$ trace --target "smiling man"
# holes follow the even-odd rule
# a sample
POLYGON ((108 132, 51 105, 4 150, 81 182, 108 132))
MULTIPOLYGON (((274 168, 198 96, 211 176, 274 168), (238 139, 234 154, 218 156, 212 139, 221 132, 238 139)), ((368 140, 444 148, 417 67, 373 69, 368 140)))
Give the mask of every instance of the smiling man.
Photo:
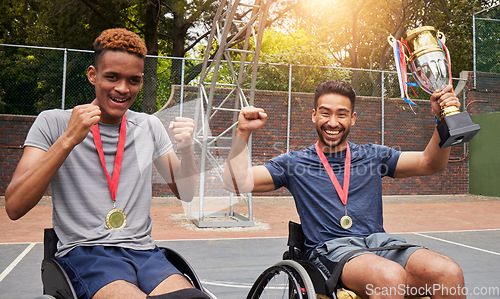
POLYGON ((151 235, 152 221, 150 210, 152 195, 152 167, 153 163, 178 198, 184 201, 192 201, 197 169, 193 158, 192 143, 194 124, 192 119, 178 117, 170 123, 169 129, 173 132, 179 155, 178 157, 163 125, 157 117, 129 110, 142 87, 144 62, 147 51, 145 44, 139 36, 125 29, 116 28, 103 31, 94 43, 94 64, 88 68, 88 80, 95 88, 96 97, 87 104, 68 110, 50 110, 40 113, 29 132, 24 145, 24 152, 6 192, 6 210, 11 220, 19 219, 37 204, 50 185, 53 207, 53 227, 59 239, 56 256, 68 274, 79 298, 144 298, 148 296, 166 298, 208 298, 205 294, 195 289, 188 281, 168 260, 163 249, 157 248, 151 235))
MULTIPOLYGON (((405 239, 385 233, 383 226, 382 199, 382 178, 387 175, 392 178, 430 175, 445 169, 451 148, 439 149, 439 136, 436 129, 424 152, 400 152, 388 147, 374 144, 355 144, 348 141, 349 131, 356 122, 355 102, 356 96, 351 86, 341 81, 327 81, 318 85, 315 91, 312 121, 316 128, 318 139, 316 143, 300 151, 292 151, 281 155, 261 166, 248 167, 246 146, 251 133, 264 126, 268 116, 262 108, 245 107, 240 112, 235 138, 225 167, 224 178, 227 189, 242 192, 260 192, 271 191, 281 187, 287 188, 293 195, 304 232, 308 258, 330 276, 332 262, 338 262, 351 251, 384 246, 405 244, 405 239)), ((447 257, 419 246, 414 246, 395 250, 370 251, 359 251, 349 258, 342 271, 340 283, 364 297, 377 298, 404 298, 404 290, 417 288, 426 291, 425 286, 438 285, 449 288, 463 288, 464 284, 462 271, 458 265, 447 257), (379 292, 373 292, 373 288, 386 288, 402 290, 388 296, 379 292)), ((450 85, 430 96, 433 111, 440 111, 441 106, 461 106, 450 85)), ((435 292, 431 298, 445 298, 447 294, 435 292)))

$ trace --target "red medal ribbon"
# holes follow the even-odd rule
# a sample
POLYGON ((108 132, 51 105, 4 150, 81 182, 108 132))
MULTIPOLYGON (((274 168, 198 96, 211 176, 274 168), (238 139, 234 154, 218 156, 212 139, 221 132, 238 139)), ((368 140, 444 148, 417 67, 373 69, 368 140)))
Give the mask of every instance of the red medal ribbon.
POLYGON ((105 160, 104 156, 102 143, 98 125, 97 123, 91 128, 94 140, 101 163, 108 182, 108 184, 113 202, 115 202, 122 162, 123 161, 124 149, 126 133, 126 114, 124 114, 121 121, 117 150, 114 163, 113 177, 111 178, 106 168, 105 160))
POLYGON ((349 145, 347 142, 346 156, 345 159, 345 168, 344 175, 343 190, 341 187, 334 173, 323 152, 320 147, 318 141, 315 146, 316 151, 332 182, 344 206, 347 204, 348 193, 349 187, 350 173, 351 157, 349 145))

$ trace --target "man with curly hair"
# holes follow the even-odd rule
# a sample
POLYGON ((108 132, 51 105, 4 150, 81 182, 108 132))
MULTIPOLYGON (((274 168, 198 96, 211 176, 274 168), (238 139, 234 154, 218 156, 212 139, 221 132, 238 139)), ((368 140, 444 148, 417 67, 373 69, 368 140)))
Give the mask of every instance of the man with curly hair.
POLYGON ((24 146, 24 152, 6 192, 6 210, 11 220, 19 219, 37 204, 50 185, 53 205, 53 227, 59 239, 56 256, 68 274, 79 298, 143 298, 150 296, 164 298, 207 298, 205 294, 195 289, 187 280, 167 259, 164 251, 156 246, 151 236, 152 220, 150 209, 152 194, 152 167, 153 163, 178 198, 184 201, 191 201, 194 195, 194 187, 196 180, 196 167, 193 156, 192 143, 194 124, 192 119, 178 117, 169 124, 177 144, 178 157, 161 121, 155 116, 129 110, 141 88, 143 83, 144 60, 147 50, 143 41, 138 35, 125 29, 107 29, 94 42, 94 64, 88 68, 88 80, 95 88, 96 98, 89 104, 81 105, 69 110, 50 110, 40 113, 29 131, 24 146))

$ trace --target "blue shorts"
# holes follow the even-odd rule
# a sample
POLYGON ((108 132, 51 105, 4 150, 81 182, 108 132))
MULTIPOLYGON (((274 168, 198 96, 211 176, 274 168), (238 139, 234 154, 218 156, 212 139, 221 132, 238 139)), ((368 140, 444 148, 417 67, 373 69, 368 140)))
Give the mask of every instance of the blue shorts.
POLYGON ((89 247, 81 246, 73 249, 66 256, 57 259, 67 273, 71 280, 78 298, 92 298, 95 293, 104 286, 116 280, 124 280, 138 286, 145 294, 150 294, 154 289, 158 285, 169 276, 175 274, 182 274, 167 259, 165 250, 157 247, 152 250, 136 250, 118 247, 97 246, 89 247))
MULTIPOLYGON (((401 237, 386 233, 375 233, 365 238, 363 237, 344 237, 335 239, 328 241, 323 244, 316 247, 310 255, 309 259, 315 264, 328 276, 330 276, 330 269, 327 269, 320 260, 319 256, 323 255, 331 261, 336 263, 340 261, 344 255, 354 250, 404 244, 406 243, 405 239, 401 237)), ((350 259, 363 254, 374 254, 393 261, 399 264, 404 268, 409 258, 416 250, 425 248, 421 246, 416 246, 403 249, 374 251, 362 251, 353 255, 350 259)))

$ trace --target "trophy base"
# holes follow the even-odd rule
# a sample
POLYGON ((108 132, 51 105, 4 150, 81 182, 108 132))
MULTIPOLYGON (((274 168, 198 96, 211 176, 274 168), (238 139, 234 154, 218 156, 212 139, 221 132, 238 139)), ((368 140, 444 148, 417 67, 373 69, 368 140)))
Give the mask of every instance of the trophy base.
POLYGON ((438 125, 437 129, 441 140, 439 146, 443 148, 468 142, 473 138, 480 129, 480 126, 474 123, 467 112, 463 112, 459 113, 453 114, 444 117, 438 125))

